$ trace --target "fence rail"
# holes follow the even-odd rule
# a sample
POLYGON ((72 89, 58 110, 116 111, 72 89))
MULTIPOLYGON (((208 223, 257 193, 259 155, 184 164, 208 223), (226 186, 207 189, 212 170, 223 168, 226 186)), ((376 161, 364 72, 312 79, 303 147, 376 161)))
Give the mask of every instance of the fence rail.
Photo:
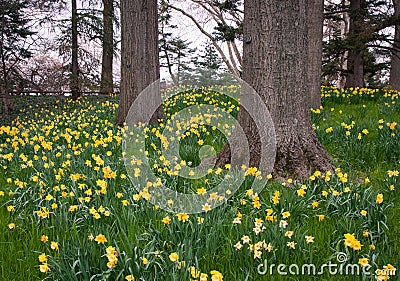
MULTIPOLYGON (((13 92, 9 92, 9 97, 14 98, 29 96, 62 96, 67 97, 72 95, 71 91, 11 91, 13 92)), ((104 92, 94 91, 84 91, 80 93, 84 96, 86 95, 93 96, 110 96, 110 94, 105 94, 104 92)), ((118 95, 119 93, 120 92, 115 92, 111 94, 114 95, 118 95)))

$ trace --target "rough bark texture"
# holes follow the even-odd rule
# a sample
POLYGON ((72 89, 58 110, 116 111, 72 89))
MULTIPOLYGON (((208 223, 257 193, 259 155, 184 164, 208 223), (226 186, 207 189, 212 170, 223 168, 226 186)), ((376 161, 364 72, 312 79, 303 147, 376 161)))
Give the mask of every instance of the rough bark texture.
MULTIPOLYGON (((243 77, 258 93, 266 104, 271 114, 275 128, 277 140, 277 151, 273 174, 278 177, 307 177, 312 170, 331 170, 332 166, 329 161, 330 156, 321 144, 312 128, 309 110, 309 98, 307 80, 308 50, 306 19, 306 0, 284 0, 280 1, 266 0, 245 0, 244 36, 245 40, 243 54, 243 77)), ((248 118, 242 118, 243 114, 239 113, 239 122, 244 129, 249 139, 257 139, 257 133, 253 130, 248 118)), ((250 149, 253 164, 257 162, 257 147, 256 142, 250 149)))
POLYGON ((348 53, 348 74, 346 80, 346 87, 364 87, 365 85, 364 78, 363 51, 366 48, 363 42, 357 38, 361 31, 362 22, 361 11, 361 2, 364 0, 350 0, 350 13, 349 36, 352 40, 352 47, 348 53))
POLYGON ((102 53, 102 68, 101 75, 100 92, 108 94, 113 92, 113 21, 114 15, 113 0, 103 0, 103 30, 102 53))
MULTIPOLYGON (((400 90, 400 25, 396 25, 395 28, 394 42, 392 47, 393 49, 391 59, 390 77, 389 82, 396 90, 400 90)), ((395 15, 400 15, 400 0, 393 0, 395 15)))
POLYGON ((71 4, 72 8, 72 19, 71 17, 72 25, 72 52, 71 73, 70 88, 72 95, 72 99, 76 99, 80 96, 79 77, 78 54, 78 27, 77 6, 77 2, 76 0, 72 0, 71 4))
POLYGON ((310 96, 310 107, 314 108, 318 108, 322 105, 321 100, 321 85, 322 63, 322 53, 323 45, 322 47, 323 31, 323 17, 324 7, 323 0, 307 0, 307 18, 308 40, 308 81, 310 96))
MULTIPOLYGON (((141 92, 150 84, 159 79, 159 62, 158 39, 158 25, 157 0, 121 0, 121 90, 118 114, 115 123, 119 125, 123 124, 131 105, 141 92)), ((141 112, 137 112, 136 116, 147 116, 149 108, 153 108, 153 105, 161 104, 161 95, 158 95, 156 100, 152 98, 147 100, 147 103, 142 106, 141 112)), ((163 117, 162 107, 154 115, 153 121, 163 117)))

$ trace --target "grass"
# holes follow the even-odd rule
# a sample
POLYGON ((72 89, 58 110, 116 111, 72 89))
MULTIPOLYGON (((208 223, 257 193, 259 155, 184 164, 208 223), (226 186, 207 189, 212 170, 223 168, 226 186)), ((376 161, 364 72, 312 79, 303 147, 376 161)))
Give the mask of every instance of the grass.
MULTIPOLYGON (((160 135, 164 127, 168 130, 170 123, 148 129, 145 145, 155 177, 173 189, 188 193, 205 192, 205 202, 213 206, 219 198, 209 200, 212 188, 219 185, 226 175, 233 175, 233 180, 240 179, 237 175, 249 174, 234 195, 224 204, 209 211, 191 215, 169 213, 150 203, 155 197, 154 188, 158 182, 147 179, 140 181, 145 173, 144 165, 133 161, 127 172, 122 160, 121 144, 124 138, 124 132, 112 124, 117 108, 115 97, 108 100, 85 97, 77 102, 56 99, 44 102, 52 106, 43 107, 43 98, 31 97, 21 106, 24 110, 18 120, 0 128, 0 251, 4 253, 0 259, 0 280, 128 280, 131 275, 140 280, 207 280, 222 280, 243 280, 375 280, 375 276, 354 276, 343 274, 329 274, 327 268, 322 275, 304 276, 297 274, 279 275, 276 268, 278 264, 316 264, 317 268, 328 262, 337 263, 337 255, 344 252, 348 257, 347 264, 358 264, 361 258, 367 258, 372 272, 389 264, 400 268, 400 243, 397 238, 400 233, 400 205, 399 201, 400 179, 396 172, 399 168, 400 152, 399 127, 393 123, 400 120, 398 93, 393 91, 351 89, 344 91, 323 87, 323 109, 313 110, 312 116, 316 134, 331 154, 336 166, 342 168, 333 174, 314 173, 309 180, 299 182, 289 179, 285 182, 270 181, 260 194, 254 194, 250 188, 258 173, 254 170, 235 171, 229 167, 211 170, 198 179, 188 179, 178 174, 197 165, 202 147, 208 145, 217 152, 223 147, 225 138, 217 132, 219 116, 210 112, 196 115, 199 125, 176 117, 172 123, 182 125, 176 135, 163 139, 160 135), (162 148, 169 147, 180 137, 181 145, 178 159, 160 158, 162 148), (260 275, 256 270, 266 259, 268 267, 275 263, 273 274, 260 275), (345 234, 354 234, 345 246, 345 234)), ((233 116, 237 116, 237 104, 225 96, 205 91, 185 91, 164 104, 167 120, 190 104, 209 104, 220 107, 233 116)), ((199 199, 193 205, 204 206, 199 199)), ((397 273, 391 280, 400 280, 397 273)))

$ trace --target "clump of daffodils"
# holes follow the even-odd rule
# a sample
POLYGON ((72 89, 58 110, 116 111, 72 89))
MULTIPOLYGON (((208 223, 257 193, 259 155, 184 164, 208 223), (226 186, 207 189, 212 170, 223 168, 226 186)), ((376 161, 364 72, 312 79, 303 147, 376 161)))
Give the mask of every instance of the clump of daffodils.
POLYGON ((360 241, 356 239, 356 237, 352 234, 346 233, 348 234, 344 234, 345 239, 344 240, 344 244, 348 247, 352 248, 354 250, 361 250, 362 245, 361 245, 360 241))
POLYGON ((41 262, 41 266, 40 264, 39 268, 42 273, 48 273, 50 270, 50 266, 49 268, 47 261, 48 263, 48 258, 46 254, 44 253, 43 253, 38 256, 39 263, 40 262, 41 262))
POLYGON ((117 264, 118 260, 118 253, 115 248, 115 247, 110 246, 106 248, 106 255, 108 259, 107 267, 111 269, 112 268, 117 264))

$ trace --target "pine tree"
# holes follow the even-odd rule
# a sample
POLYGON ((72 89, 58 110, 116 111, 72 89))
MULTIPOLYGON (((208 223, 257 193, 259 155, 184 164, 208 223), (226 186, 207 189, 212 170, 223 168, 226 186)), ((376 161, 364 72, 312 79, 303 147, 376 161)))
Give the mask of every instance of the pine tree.
POLYGON ((204 48, 193 62, 196 68, 193 71, 191 78, 192 79, 191 83, 203 86, 209 86, 217 84, 224 70, 222 66, 222 61, 219 56, 214 47, 209 41, 204 46, 204 48))
POLYGON ((160 6, 159 4, 159 39, 160 61, 160 67, 167 68, 168 71, 174 84, 177 85, 182 82, 182 75, 184 76, 183 72, 191 70, 190 69, 191 58, 196 49, 190 48, 190 42, 173 35, 173 30, 177 29, 176 25, 170 23, 171 15, 170 7, 163 0, 160 6))
POLYGON ((27 39, 35 33, 30 30, 29 25, 30 19, 28 19, 24 13, 24 9, 27 8, 28 2, 21 0, 0 0, 0 55, 1 65, 0 69, 1 77, 0 85, 3 104, 3 113, 8 114, 11 109, 11 105, 9 99, 9 92, 14 86, 10 75, 13 71, 16 64, 22 60, 28 58, 32 55, 28 48, 24 44, 27 39))
POLYGON ((391 10, 390 1, 358 0, 351 0, 349 1, 342 1, 338 4, 333 4, 325 5, 325 15, 331 31, 324 45, 324 54, 323 75, 329 78, 328 83, 332 80, 342 80, 341 77, 345 75, 346 81, 346 87, 361 87, 365 85, 370 86, 375 86, 382 72, 388 68, 387 61, 390 57, 392 50, 387 43, 393 43, 393 36, 388 32, 384 32, 386 28, 400 24, 400 17, 395 14, 389 14, 385 11, 391 10), (384 64, 380 61, 386 61, 384 64))

